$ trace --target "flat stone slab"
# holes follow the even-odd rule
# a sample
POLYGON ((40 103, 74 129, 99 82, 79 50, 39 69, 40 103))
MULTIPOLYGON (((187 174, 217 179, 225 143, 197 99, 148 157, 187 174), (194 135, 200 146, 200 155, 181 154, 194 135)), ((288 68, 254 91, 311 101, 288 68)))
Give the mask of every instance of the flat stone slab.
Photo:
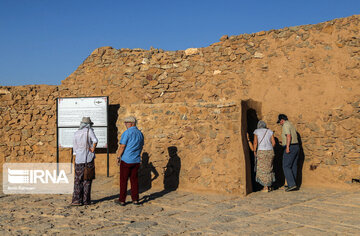
POLYGON ((0 216, 0 235, 49 234, 75 235, 80 234, 99 235, 217 235, 221 234, 228 235, 359 235, 360 229, 360 189, 356 185, 353 190, 316 189, 312 188, 302 188, 298 191, 286 192, 281 189, 273 191, 269 193, 257 192, 244 197, 230 195, 201 194, 177 191, 170 192, 150 190, 139 195, 143 204, 138 206, 131 204, 129 195, 127 206, 121 206, 114 203, 118 196, 118 189, 112 186, 113 178, 99 177, 94 181, 92 196, 94 204, 88 206, 70 207, 71 195, 7 195, 0 193, 0 206, 2 210, 0 216))

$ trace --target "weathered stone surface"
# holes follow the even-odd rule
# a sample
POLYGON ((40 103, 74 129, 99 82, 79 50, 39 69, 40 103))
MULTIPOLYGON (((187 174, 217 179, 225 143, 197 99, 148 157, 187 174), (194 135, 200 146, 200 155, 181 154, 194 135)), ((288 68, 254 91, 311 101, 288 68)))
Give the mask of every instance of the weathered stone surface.
POLYGON ((259 52, 255 52, 254 57, 255 58, 256 58, 260 59, 264 57, 264 55, 263 54, 259 52))
POLYGON ((6 89, 0 89, 0 95, 4 95, 9 94, 11 93, 6 89))
POLYGON ((199 49, 197 48, 189 48, 185 50, 185 55, 192 55, 199 54, 199 49))
POLYGON ((224 41, 228 39, 228 35, 223 35, 220 39, 220 41, 224 41))
POLYGON ((205 70, 205 68, 204 67, 199 65, 200 66, 195 66, 193 69, 194 71, 200 74, 202 74, 205 70))

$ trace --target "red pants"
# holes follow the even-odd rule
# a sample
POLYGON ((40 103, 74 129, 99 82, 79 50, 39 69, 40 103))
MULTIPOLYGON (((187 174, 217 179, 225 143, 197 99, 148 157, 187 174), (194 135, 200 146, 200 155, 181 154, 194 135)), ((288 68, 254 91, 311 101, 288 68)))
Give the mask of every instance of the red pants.
POLYGON ((128 180, 130 177, 131 189, 131 193, 132 201, 137 201, 139 200, 138 179, 138 171, 140 164, 140 163, 129 164, 124 162, 125 161, 121 161, 120 168, 120 192, 119 201, 121 202, 125 202, 127 193, 127 186, 128 180))

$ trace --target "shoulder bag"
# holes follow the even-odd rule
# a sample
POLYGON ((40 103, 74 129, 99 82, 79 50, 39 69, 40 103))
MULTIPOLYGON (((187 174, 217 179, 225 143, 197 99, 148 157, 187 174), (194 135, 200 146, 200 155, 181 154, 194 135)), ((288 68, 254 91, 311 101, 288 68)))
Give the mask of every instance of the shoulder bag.
MULTIPOLYGON (((86 158, 84 170, 84 180, 91 180, 95 179, 95 166, 94 164, 90 166, 88 166, 87 160, 87 156, 86 154, 86 158)), ((86 140, 87 142, 87 146, 86 144, 88 152, 86 153, 88 154, 89 150, 90 146, 88 142, 88 138, 89 130, 88 128, 86 140)))

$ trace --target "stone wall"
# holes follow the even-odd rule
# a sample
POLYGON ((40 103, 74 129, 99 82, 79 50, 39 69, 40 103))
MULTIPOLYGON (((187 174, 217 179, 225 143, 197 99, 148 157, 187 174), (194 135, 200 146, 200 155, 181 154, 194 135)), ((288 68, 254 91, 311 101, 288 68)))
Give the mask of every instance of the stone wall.
MULTIPOLYGON (((1 105, 1 161, 19 161, 54 160, 55 116, 55 98, 70 96, 109 96, 113 129, 118 129, 112 137, 117 141, 122 131, 121 118, 129 114, 136 114, 148 140, 146 149, 158 170, 164 170, 168 156, 166 149, 171 145, 177 147, 179 157, 183 160, 180 173, 180 187, 185 189, 214 190, 245 193, 251 191, 247 184, 250 161, 247 148, 243 141, 246 131, 252 131, 254 120, 264 119, 279 139, 281 130, 276 123, 277 113, 286 113, 297 128, 302 141, 302 183, 306 185, 343 185, 353 178, 359 178, 360 168, 359 104, 360 100, 360 57, 359 16, 353 16, 314 25, 308 25, 235 36, 223 36, 220 41, 204 48, 194 48, 183 51, 166 51, 159 49, 116 49, 105 47, 97 49, 59 86, 1 87, 0 97, 1 105), (226 159, 242 162, 244 166, 228 171, 223 161, 223 152, 216 147, 221 144, 227 147, 226 159), (229 125, 239 124, 240 136, 225 137, 221 130, 228 130, 221 121, 229 125), (201 142, 194 153, 187 146, 187 142, 194 142, 201 135, 205 136, 201 142), (201 110, 200 114, 206 118, 191 117, 180 109, 190 112, 201 110), (219 189, 215 189, 218 179, 227 183, 219 189), (235 155, 233 149, 240 143, 241 152, 235 155), (249 111, 254 111, 256 116, 245 116, 249 111), (229 107, 211 107, 235 103, 229 107), (184 135, 176 141, 175 135, 184 135), (204 104, 201 109, 195 104, 204 104), (235 174, 236 170, 244 173, 235 174), (160 144, 156 144, 161 136, 160 144), (212 133, 218 129, 217 134, 212 133)), ((99 153, 97 162, 100 173, 106 173, 106 154, 99 153)), ((116 173, 114 149, 111 153, 111 173, 116 173)), ((70 153, 64 149, 62 156, 67 161, 70 153)), ((160 187, 163 179, 159 177, 153 184, 160 187)))
MULTIPOLYGON (((124 117, 132 114, 139 118, 138 126, 144 134, 145 140, 144 152, 149 156, 149 161, 159 174, 158 178, 153 182, 153 186, 168 187, 179 184, 179 188, 188 190, 201 191, 207 190, 232 193, 245 193, 245 167, 241 136, 241 104, 234 102, 216 102, 208 103, 194 102, 196 103, 144 104, 135 104, 119 110, 119 116, 124 117)), ((118 119, 119 134, 126 130, 123 122, 118 119)), ((142 169, 146 174, 150 169, 142 169)))
POLYGON ((58 89, 56 86, 42 86, 30 86, 3 88, 0 91, 1 107, 1 125, 0 134, 1 138, 0 147, 0 163, 7 162, 32 162, 48 160, 52 158, 56 159, 56 105, 55 101, 58 89))

